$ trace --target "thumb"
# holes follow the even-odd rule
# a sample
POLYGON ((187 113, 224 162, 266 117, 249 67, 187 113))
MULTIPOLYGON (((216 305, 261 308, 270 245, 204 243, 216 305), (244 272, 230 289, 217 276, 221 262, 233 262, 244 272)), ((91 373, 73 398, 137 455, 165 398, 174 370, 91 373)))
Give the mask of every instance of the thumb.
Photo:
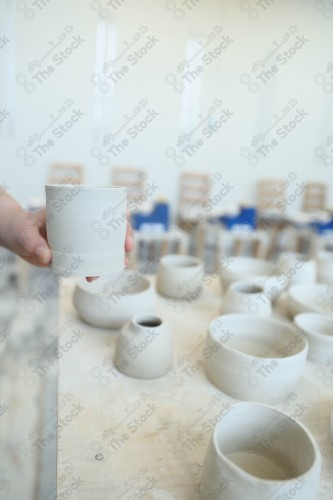
POLYGON ((47 243, 45 239, 41 235, 38 228, 34 225, 26 225, 27 228, 23 234, 21 234, 21 243, 24 249, 24 253, 26 253, 31 257, 37 258, 38 262, 44 265, 48 264, 51 260, 51 252, 47 243))
POLYGON ((40 243, 37 247, 35 251, 35 254, 41 264, 48 264, 51 260, 51 254, 50 250, 45 241, 43 238, 40 238, 41 242, 40 243))

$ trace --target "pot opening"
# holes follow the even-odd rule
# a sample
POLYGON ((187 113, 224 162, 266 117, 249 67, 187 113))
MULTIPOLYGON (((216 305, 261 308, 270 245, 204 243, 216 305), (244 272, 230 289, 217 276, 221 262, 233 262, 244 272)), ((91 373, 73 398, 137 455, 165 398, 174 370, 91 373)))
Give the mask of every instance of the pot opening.
POLYGON ((253 294, 263 293, 263 288, 259 286, 255 285, 247 284, 240 284, 235 286, 235 290, 242 293, 253 294))
POLYGON ((161 325, 162 323, 161 319, 155 316, 140 316, 142 317, 138 317, 135 322, 136 322, 137 325, 146 327, 151 328, 157 327, 161 325))

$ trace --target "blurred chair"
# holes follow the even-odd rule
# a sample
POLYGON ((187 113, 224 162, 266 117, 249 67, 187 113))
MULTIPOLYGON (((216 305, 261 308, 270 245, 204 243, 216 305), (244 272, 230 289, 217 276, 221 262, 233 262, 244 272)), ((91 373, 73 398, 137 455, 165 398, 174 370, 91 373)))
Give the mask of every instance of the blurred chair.
POLYGON ((219 258, 240 255, 250 255, 259 258, 266 259, 269 248, 269 235, 265 230, 241 229, 231 230, 227 229, 219 223, 214 223, 207 221, 201 221, 198 228, 196 246, 196 255, 204 260, 207 272, 215 273, 219 271, 219 258))
POLYGON ((149 212, 142 212, 138 211, 131 214, 131 221, 133 229, 138 231, 146 229, 150 227, 157 227, 164 231, 168 230, 170 222, 169 211, 169 204, 164 201, 157 201, 149 212))
POLYGON ((144 199, 145 191, 145 182, 147 178, 147 174, 144 170, 130 167, 117 167, 112 169, 112 185, 124 187, 128 189, 128 205, 130 211, 136 211, 136 207, 142 204, 142 199, 144 199))
POLYGON ((327 201, 327 187, 324 183, 316 182, 310 182, 305 185, 305 189, 303 197, 303 210, 308 212, 320 210, 325 210, 327 201))
POLYGON ((181 173, 179 192, 179 201, 177 221, 179 226, 186 231, 191 231, 198 221, 197 215, 203 213, 205 205, 209 200, 210 196, 210 175, 205 173, 187 172, 181 173))
POLYGON ((84 167, 80 165, 76 164, 66 163, 54 163, 50 165, 49 170, 48 182, 51 184, 82 184, 84 181, 84 167))
POLYGON ((283 203, 284 196, 287 185, 286 181, 279 179, 263 179, 258 182, 257 189, 257 205, 260 212, 265 216, 265 212, 271 213, 274 212, 278 213, 281 212, 281 207, 283 203))
POLYGON ((189 253, 189 235, 185 232, 178 228, 174 228, 165 232, 141 231, 134 231, 134 250, 127 255, 129 260, 129 267, 132 269, 138 270, 143 274, 151 274, 156 272, 159 259, 164 255, 172 253, 187 254, 189 253))
POLYGON ((271 259, 279 250, 280 242, 282 233, 287 226, 284 214, 284 201, 288 184, 289 183, 282 179, 263 179, 258 182, 257 189, 257 203, 259 214, 259 227, 263 230, 268 231, 270 243, 266 257, 271 259))

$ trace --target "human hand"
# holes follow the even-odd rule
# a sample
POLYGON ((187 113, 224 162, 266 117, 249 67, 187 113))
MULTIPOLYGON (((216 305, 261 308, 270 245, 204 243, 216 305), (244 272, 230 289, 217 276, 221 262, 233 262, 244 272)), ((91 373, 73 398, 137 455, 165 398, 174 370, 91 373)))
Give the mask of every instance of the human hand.
POLYGON ((7 195, 5 199, 1 200, 1 208, 3 213, 2 222, 0 228, 0 244, 12 251, 31 264, 42 267, 48 267, 51 260, 51 252, 46 239, 46 213, 45 209, 32 212, 24 210, 11 196, 7 195))
MULTIPOLYGON (((0 228, 0 244, 12 251, 31 264, 42 267, 49 267, 51 260, 51 251, 47 242, 46 223, 46 208, 32 212, 24 210, 16 201, 16 200, 6 193, 0 200, 1 215, 0 228)), ((130 252, 133 248, 133 231, 128 221, 125 243, 125 251, 130 252)), ((87 277, 87 281, 92 281, 98 277, 87 277)), ((128 260, 126 256, 125 265, 128 266, 128 260)))

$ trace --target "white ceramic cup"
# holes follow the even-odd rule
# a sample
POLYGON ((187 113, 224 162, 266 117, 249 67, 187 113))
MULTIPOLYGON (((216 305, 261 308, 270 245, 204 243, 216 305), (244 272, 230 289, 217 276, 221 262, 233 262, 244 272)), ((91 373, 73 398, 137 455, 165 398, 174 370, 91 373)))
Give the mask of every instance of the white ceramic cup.
POLYGON ((219 421, 214 430, 208 447, 203 470, 200 491, 200 500, 283 500, 289 498, 300 500, 315 500, 320 478, 321 457, 314 439, 307 429, 298 421, 275 409, 268 406, 256 403, 239 403, 231 408, 219 421))
POLYGON ((278 269, 282 271, 282 276, 285 278, 288 285, 299 283, 314 283, 316 280, 316 275, 317 271, 316 267, 316 263, 314 259, 309 259, 302 254, 293 252, 283 252, 279 257, 277 263, 278 269))
POLYGON ((224 392, 238 399, 275 404, 284 399, 295 387, 304 368, 308 350, 308 344, 303 335, 297 334, 296 328, 280 321, 248 314, 227 314, 218 317, 210 323, 207 336, 205 348, 206 353, 205 366, 206 373, 214 385, 224 392))
POLYGON ((171 333, 167 324, 159 317, 151 313, 135 315, 132 320, 124 325, 117 339, 115 359, 115 365, 118 370, 128 376, 143 379, 147 379, 158 378, 165 375, 172 368, 172 346, 171 333))
POLYGON ((322 314, 316 313, 302 313, 295 316, 294 321, 297 326, 306 337, 309 345, 309 349, 308 358, 318 364, 326 366, 333 362, 333 319, 322 314))
POLYGON ((46 194, 47 234, 52 256, 51 269, 61 276, 93 276, 106 275, 124 270, 125 255, 124 248, 127 220, 127 188, 115 187, 94 187, 79 185, 45 185, 46 194))
POLYGON ((114 274, 110 276, 103 276, 89 284, 84 277, 77 282, 73 295, 73 303, 80 317, 86 322, 95 326, 107 328, 120 328, 135 315, 146 309, 152 310, 154 306, 156 294, 153 286, 148 280, 137 272, 129 270, 125 270, 120 273, 114 274))
POLYGON ((194 256, 176 254, 163 256, 160 260, 157 272, 156 287, 158 292, 162 295, 177 299, 192 300, 198 297, 202 292, 202 283, 204 272, 204 265, 202 260, 194 256))
POLYGON ((266 296, 263 288, 256 285, 251 282, 245 282, 239 281, 231 284, 224 295, 222 299, 221 309, 220 310, 221 314, 234 313, 241 313, 269 317, 272 313, 272 308, 270 300, 266 296))

